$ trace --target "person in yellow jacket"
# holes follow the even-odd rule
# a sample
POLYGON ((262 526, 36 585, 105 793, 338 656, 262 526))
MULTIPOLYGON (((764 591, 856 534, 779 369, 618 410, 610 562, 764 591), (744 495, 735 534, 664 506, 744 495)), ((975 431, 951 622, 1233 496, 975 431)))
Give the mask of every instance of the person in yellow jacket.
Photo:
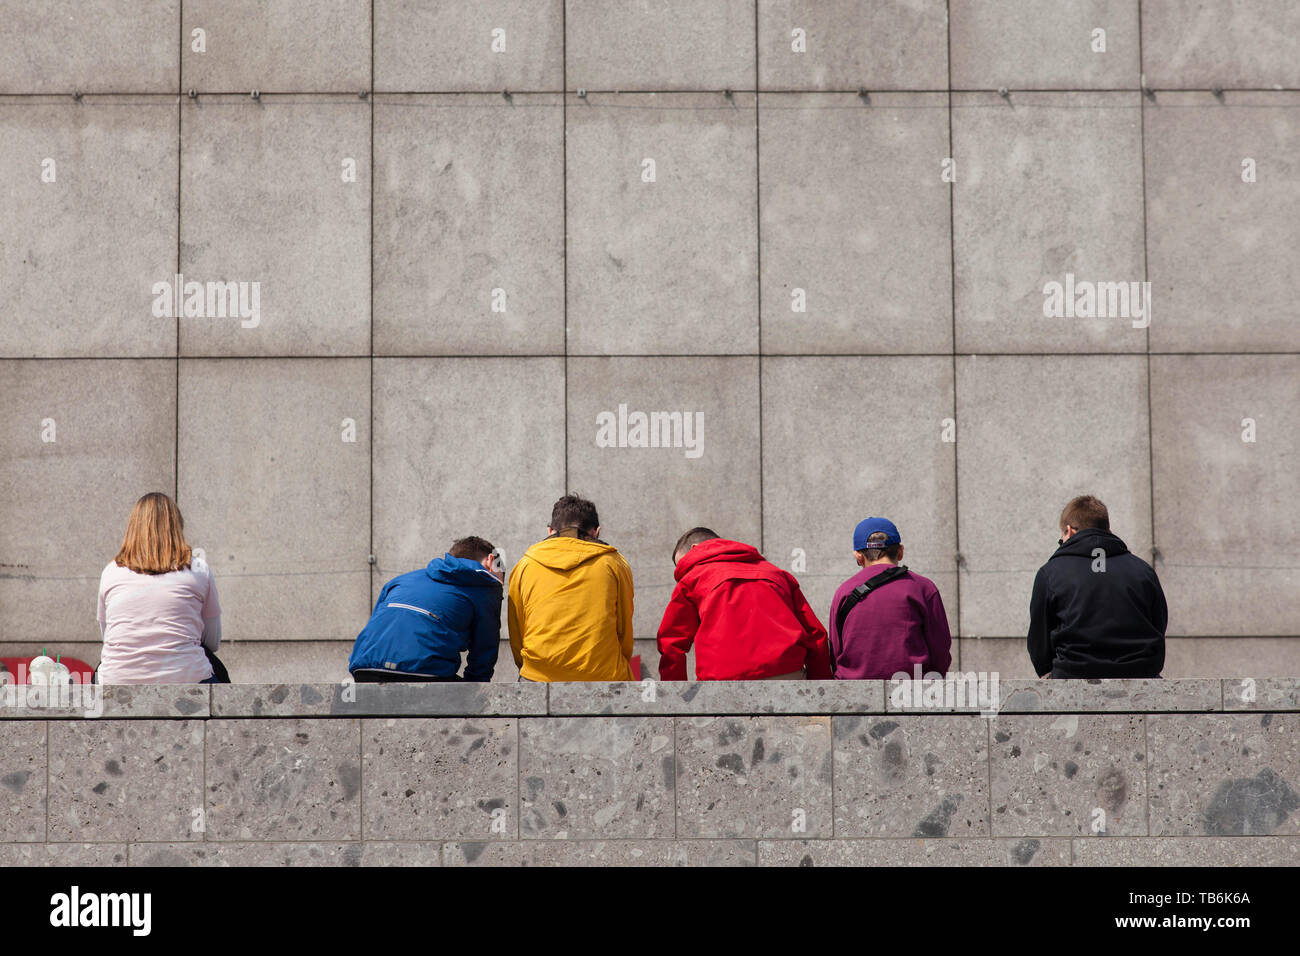
POLYGON ((508 589, 508 625, 512 652, 522 678, 531 681, 633 681, 630 662, 633 652, 633 582, 629 564, 615 548, 598 540, 600 522, 593 502, 568 494, 555 502, 547 538, 530 547, 511 571, 508 589))

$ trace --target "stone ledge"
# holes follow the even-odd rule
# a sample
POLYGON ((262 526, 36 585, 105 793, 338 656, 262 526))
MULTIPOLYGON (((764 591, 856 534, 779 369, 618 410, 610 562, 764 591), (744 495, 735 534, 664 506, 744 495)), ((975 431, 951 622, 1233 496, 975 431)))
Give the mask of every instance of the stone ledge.
POLYGON ((631 840, 526 841, 483 843, 466 842, 444 843, 442 861, 445 866, 754 866, 756 861, 755 841, 739 839, 657 840, 631 840))
POLYGON ((94 843, 33 843, 0 843, 0 868, 21 867, 98 867, 123 866, 128 863, 127 844, 122 842, 94 843))
POLYGON ((549 713, 556 716, 609 715, 740 715, 782 714, 884 713, 885 685, 879 681, 705 681, 698 682, 644 681, 639 682, 583 683, 558 683, 549 685, 549 713))
POLYGON ((1057 712, 1071 713, 1112 712, 1214 712, 1223 710, 1223 680, 1194 678, 1173 680, 1157 679, 1103 680, 1009 680, 1001 682, 999 712, 1004 713, 1057 712))
POLYGON ((884 839, 843 839, 788 841, 758 840, 758 865, 765 866, 1064 866, 1071 862, 1071 840, 1067 838, 966 838, 884 839))
MULTIPOLYGON (((1300 713, 1241 711, 1138 713, 875 714, 340 715, 23 721, 0 721, 0 865, 113 862, 130 846, 128 861, 180 865, 362 865, 368 862, 523 865, 538 863, 695 864, 1030 865, 1088 862, 1125 866, 1147 860, 1227 861, 1221 865, 1297 862, 1300 824, 1300 713)), ((272 694, 281 705, 318 707, 326 703, 299 687, 272 694)), ((550 688, 520 686, 515 700, 536 707, 550 688)))
POLYGON ((78 866, 261 866, 596 866, 1087 866, 1294 866, 1300 863, 1300 836, 1156 838, 1148 837, 800 840, 629 840, 523 841, 484 843, 445 841, 391 841, 323 842, 0 844, 0 865, 7 867, 78 866))
POLYGON ((1300 710, 1300 677, 1276 677, 1274 678, 1228 679, 1222 680, 1224 705, 1225 710, 1267 711, 1272 710, 1287 711, 1300 710))
POLYGON ((1122 837, 1077 839, 1073 840, 1073 865, 1095 867, 1174 866, 1187 867, 1300 866, 1300 837, 1287 835, 1261 835, 1256 836, 1206 837, 1122 837))
MULTIPOLYGON (((924 681, 916 685, 919 703, 901 703, 893 697, 891 682, 859 681, 636 682, 383 684, 307 683, 204 685, 110 685, 98 690, 80 688, 60 706, 46 706, 43 690, 22 685, 0 688, 0 719, 200 719, 232 717, 498 716, 695 716, 984 713, 978 701, 938 700, 939 687, 924 681), (97 704, 89 695, 103 694, 97 704)), ((1003 680, 998 687, 998 713, 1129 713, 1300 712, 1300 678, 1269 677, 1256 679, 1086 680, 1003 680)))
POLYGON ((547 686, 534 683, 424 683, 404 684, 335 683, 266 685, 248 684, 212 685, 212 715, 221 717, 376 716, 539 716, 547 714, 547 686))
POLYGON ((47 688, 28 685, 10 685, 0 688, 0 719, 137 719, 158 718, 199 719, 211 716, 210 685, 192 684, 142 684, 138 685, 89 685, 71 686, 55 700, 47 688))

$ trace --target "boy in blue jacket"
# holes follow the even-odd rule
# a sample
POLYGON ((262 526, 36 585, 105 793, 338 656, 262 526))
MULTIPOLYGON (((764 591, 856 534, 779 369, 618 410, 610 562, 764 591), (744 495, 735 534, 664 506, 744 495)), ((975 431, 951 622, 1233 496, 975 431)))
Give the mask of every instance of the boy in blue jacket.
POLYGON ((409 572, 384 584, 369 622, 358 637, 348 667, 357 682, 384 682, 491 681, 498 653, 504 574, 492 545, 480 537, 468 537, 455 541, 447 555, 432 560, 425 569, 409 572), (463 651, 468 651, 463 678, 458 675, 463 651))

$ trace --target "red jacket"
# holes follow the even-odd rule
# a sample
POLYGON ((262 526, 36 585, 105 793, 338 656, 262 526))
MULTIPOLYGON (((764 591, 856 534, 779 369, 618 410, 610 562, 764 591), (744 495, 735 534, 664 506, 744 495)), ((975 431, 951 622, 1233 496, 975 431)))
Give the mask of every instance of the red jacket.
POLYGON ((658 632, 661 680, 686 680, 686 653, 696 644, 696 677, 700 680, 742 680, 767 678, 806 669, 808 679, 831 679, 826 633, 792 575, 769 562, 752 546, 725 539, 711 539, 689 549, 675 568, 676 585, 658 632))

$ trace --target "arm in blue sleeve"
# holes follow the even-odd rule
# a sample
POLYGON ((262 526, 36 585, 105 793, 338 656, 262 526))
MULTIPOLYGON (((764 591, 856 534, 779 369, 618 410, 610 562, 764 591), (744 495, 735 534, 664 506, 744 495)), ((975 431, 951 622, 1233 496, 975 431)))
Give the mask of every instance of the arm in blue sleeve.
POLYGON ((470 639, 464 674, 465 681, 487 682, 491 680, 498 656, 500 637, 501 594, 498 590, 493 596, 475 604, 474 629, 470 639))
POLYGON ((372 618, 386 599, 394 583, 394 579, 384 584, 376 600, 375 606, 372 610, 372 618))

